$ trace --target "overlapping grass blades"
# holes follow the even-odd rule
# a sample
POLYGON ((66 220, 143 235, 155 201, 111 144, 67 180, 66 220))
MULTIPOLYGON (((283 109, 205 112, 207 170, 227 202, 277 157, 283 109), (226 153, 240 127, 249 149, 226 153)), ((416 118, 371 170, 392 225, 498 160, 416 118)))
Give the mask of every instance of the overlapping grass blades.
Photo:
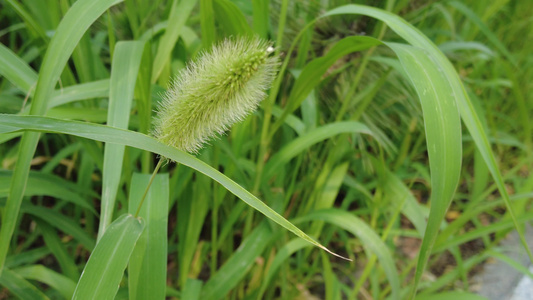
MULTIPOLYGON (((392 44, 392 48, 397 52, 404 67, 417 67, 410 65, 409 55, 414 59, 426 57, 427 62, 420 66, 423 70, 432 64, 442 76, 436 81, 436 85, 443 85, 444 91, 443 97, 453 107, 446 109, 441 108, 439 113, 449 113, 451 118, 458 106, 463 121, 468 129, 484 159, 494 179, 510 213, 523 245, 527 251, 531 261, 533 261, 533 255, 530 251, 511 207, 509 197, 486 135, 474 109, 454 67, 435 45, 417 29, 396 15, 376 8, 358 5, 346 5, 329 11, 322 16, 324 17, 342 14, 361 14, 376 18, 382 21, 413 46, 421 49, 412 48, 408 50, 403 46, 392 44), (417 52, 422 56, 414 57, 408 52, 417 52)), ((417 286, 430 254, 438 232, 438 227, 448 207, 457 185, 461 158, 460 152, 448 157, 448 164, 444 166, 442 162, 443 156, 441 151, 450 152, 461 148, 460 135, 454 134, 449 135, 451 130, 446 127, 458 125, 443 123, 444 119, 438 125, 425 117, 426 133, 432 178, 432 203, 429 222, 420 252, 417 269, 411 295, 413 298, 417 286), (440 126, 442 130, 448 132, 448 136, 439 136, 433 143, 430 139, 431 130, 428 126, 428 120, 432 126, 440 126), (444 149, 433 149, 437 144, 444 142, 444 149)), ((425 96, 424 90, 416 89, 421 97, 425 96)), ((422 78, 411 78, 416 87, 416 81, 422 78)), ((424 108, 424 113, 429 112, 431 108, 424 108)), ((425 98, 421 99, 423 106, 425 98)), ((427 78, 430 82, 434 78, 427 78)))
POLYGON ((92 253, 84 269, 76 287, 72 299, 114 299, 119 287, 120 282, 136 243, 144 229, 144 223, 139 219, 135 218, 131 215, 122 215, 113 222, 99 241, 92 253))
POLYGON ((124 145, 153 152, 194 169, 208 176, 221 184, 227 189, 249 205, 283 227, 316 246, 334 255, 338 256, 306 234, 273 210, 248 191, 230 179, 226 176, 200 160, 191 155, 169 146, 163 145, 153 138, 136 132, 123 130, 97 124, 70 121, 41 117, 26 116, 0 115, 0 130, 15 128, 18 130, 31 130, 43 132, 53 132, 73 135, 103 142, 124 145))
MULTIPOLYGON (((476 223, 476 215, 493 210, 504 202, 509 206, 509 198, 484 131, 496 131, 488 126, 482 127, 457 75, 443 54, 421 33, 396 15, 366 6, 350 5, 331 10, 322 17, 333 16, 339 14, 362 14, 382 20, 410 44, 387 43, 367 36, 350 36, 339 41, 322 56, 311 48, 313 21, 286 54, 283 70, 272 90, 269 101, 264 106, 263 115, 260 113, 236 128, 227 140, 225 137, 200 158, 215 167, 211 168, 205 163, 178 152, 160 148, 151 138, 132 132, 78 122, 66 122, 52 119, 0 115, 0 143, 24 134, 17 170, 13 176, 10 171, 0 174, 0 178, 10 178, 12 180, 0 181, 0 186, 5 187, 0 194, 0 206, 4 205, 3 196, 13 181, 5 214, 9 213, 8 218, 2 218, 2 231, 0 235, 0 254, 9 246, 9 228, 16 225, 20 201, 16 200, 24 196, 31 196, 38 201, 40 196, 51 196, 57 199, 53 209, 23 203, 20 211, 37 224, 38 231, 33 236, 43 236, 45 247, 35 249, 36 258, 52 254, 58 261, 62 271, 71 279, 56 278, 54 273, 35 265, 20 268, 20 265, 7 265, 4 275, 0 275, 1 283, 19 297, 41 299, 47 296, 33 288, 28 280, 36 280, 36 274, 47 274, 51 280, 41 281, 52 288, 45 292, 56 296, 59 291, 65 298, 72 294, 72 283, 79 275, 74 262, 76 256, 68 257, 73 246, 86 253, 94 248, 94 211, 85 197, 99 199, 84 186, 77 195, 64 181, 52 176, 43 178, 22 170, 28 168, 39 136, 25 131, 70 133, 94 140, 77 139, 73 147, 56 154, 40 172, 54 172, 61 159, 81 153, 78 184, 83 183, 93 172, 94 165, 104 174, 104 190, 122 185, 133 187, 129 174, 138 166, 140 150, 134 149, 127 150, 125 157, 120 154, 110 155, 107 149, 124 149, 124 145, 145 150, 139 164, 144 173, 151 169, 152 153, 164 153, 167 151, 180 158, 182 162, 220 182, 240 198, 273 219, 276 219, 300 236, 306 238, 305 234, 274 212, 252 195, 261 195, 278 213, 286 208, 287 217, 296 215, 298 218, 311 211, 314 204, 321 201, 320 196, 326 195, 328 207, 341 201, 343 209, 359 202, 349 198, 360 192, 371 207, 374 199, 391 204, 385 215, 381 212, 369 216, 369 227, 362 224, 356 229, 368 235, 379 235, 381 222, 393 209, 395 215, 401 211, 416 226, 416 232, 404 228, 392 230, 401 237, 403 233, 417 238, 426 229, 414 285, 410 286, 414 295, 428 257, 433 252, 453 250, 459 267, 425 288, 420 298, 433 297, 433 293, 460 276, 466 281, 466 271, 487 257, 485 252, 470 259, 461 260, 458 246, 473 239, 484 239, 487 244, 489 233, 495 232, 500 235, 513 227, 531 219, 531 213, 521 214, 517 219, 510 210, 511 218, 458 235, 459 228, 471 220, 476 223), (374 195, 371 195, 375 182, 365 183, 354 182, 365 177, 357 175, 357 163, 369 158, 363 156, 368 153, 371 157, 374 153, 370 152, 364 153, 361 161, 358 159, 346 160, 335 154, 324 154, 325 163, 320 163, 319 151, 326 152, 338 145, 347 149, 343 155, 353 154, 344 138, 387 146, 378 137, 383 135, 367 116, 384 93, 380 86, 388 86, 398 71, 407 79, 409 79, 421 97, 431 170, 431 215, 427 229, 421 208, 402 181, 414 179, 412 174, 403 173, 423 169, 423 180, 430 180, 425 166, 401 165, 401 161, 409 156, 397 155, 395 167, 380 173, 374 195), (450 222, 440 236, 437 236, 443 217, 453 196, 461 161, 461 138, 457 111, 459 111, 480 151, 475 158, 475 170, 473 176, 476 180, 471 195, 476 204, 497 189, 492 185, 487 190, 489 169, 504 199, 481 205, 471 204, 461 211, 461 217, 450 222), (352 115, 348 116, 345 105, 348 96, 338 97, 344 102, 336 117, 318 111, 322 88, 335 77, 327 74, 340 63, 339 58, 361 50, 372 49, 361 57, 352 54, 352 57, 359 61, 357 74, 351 84, 353 91, 359 91, 351 103, 358 106, 352 115), (320 190, 320 187, 311 187, 315 174, 306 174, 303 183, 298 182, 299 172, 309 171, 305 164, 310 161, 318 167, 325 167, 316 174, 319 179, 327 178, 329 174, 336 174, 334 188, 329 193, 320 190), (374 75, 365 62, 388 65, 393 72, 379 73, 380 79, 365 89, 366 74, 374 75), (400 60, 373 56, 375 46, 384 45, 393 50, 400 60), (263 116, 263 135, 261 140, 246 141, 251 130, 263 116), (294 209, 288 206, 289 195, 302 196, 303 205, 310 209, 294 209), (336 198, 341 182, 348 185, 346 199, 336 198), (106 142, 107 161, 113 162, 106 164, 96 141, 106 142), (65 217, 72 207, 76 217, 81 210, 84 224, 78 224, 78 219, 65 217), (287 66, 295 66, 291 73, 296 77, 293 85, 290 79, 287 83, 287 66), (59 230, 73 239, 67 243, 59 238, 59 230), (356 98, 372 87, 373 91, 362 101, 356 98), (293 183, 284 185, 286 180, 306 185, 303 190, 293 183), (296 60, 290 52, 299 44, 296 60), (343 173, 348 175, 353 182, 342 181, 343 173), (339 121, 345 118, 366 123, 339 121), (223 167, 225 176, 215 170, 223 167), (331 138, 332 141, 324 144, 317 143, 331 138), (286 195, 279 197, 277 187, 286 195), (277 117, 271 125, 271 114, 277 117), (243 187, 252 187, 249 194, 243 187), (278 107, 276 101, 287 104, 278 107), (24 192, 24 181, 29 185, 24 192), (66 282, 62 288, 57 282, 66 282), (258 154, 253 147, 260 147, 258 154), (249 159, 257 161, 257 167, 249 159), (23 190, 17 195, 17 189, 23 190)), ((222 299, 230 290, 240 296, 245 289, 246 297, 274 296, 274 292, 267 289, 271 286, 267 281, 259 285, 255 281, 266 273, 267 279, 276 275, 276 268, 286 259, 299 268, 290 269, 290 273, 300 271, 302 267, 311 269, 310 273, 322 268, 326 296, 332 299, 342 292, 354 298, 368 278, 375 297, 397 297, 400 286, 397 279, 396 267, 391 263, 391 253, 379 252, 391 244, 381 244, 376 251, 376 244, 363 243, 369 259, 365 270, 373 268, 378 254, 380 266, 371 276, 361 276, 350 293, 351 286, 341 280, 341 271, 346 266, 346 271, 353 265, 330 263, 328 256, 322 253, 322 260, 307 261, 312 251, 302 251, 292 258, 291 255, 302 248, 312 245, 299 238, 286 245, 281 232, 275 232, 275 227, 268 227, 265 220, 248 218, 242 235, 242 248, 225 247, 225 243, 232 238, 240 237, 240 229, 237 226, 243 219, 239 218, 247 205, 227 196, 227 191, 202 176, 195 176, 190 169, 177 168, 179 174, 171 179, 177 188, 170 187, 171 205, 191 200, 186 194, 192 192, 194 205, 185 208, 178 205, 178 218, 182 223, 177 225, 179 233, 169 237, 172 249, 178 239, 178 254, 175 260, 179 266, 178 286, 182 297, 191 297, 191 299, 222 299), (210 251, 210 276, 203 287, 200 280, 187 279, 188 275, 197 276, 191 269, 209 264, 204 256, 197 261, 195 256, 210 251), (201 241, 211 221, 212 244, 201 241), (191 212, 191 218, 182 218, 183 211, 191 212), (267 262, 264 266, 254 258, 261 257, 267 262), (376 287, 381 288, 389 282, 386 288, 376 293, 376 287), (204 221, 205 215, 212 219, 204 221), (217 223, 218 218, 225 223, 217 223)), ((123 85, 117 79, 121 71, 125 74, 137 73, 139 52, 131 47, 136 59, 129 70, 113 65, 111 79, 93 81, 110 75, 101 62, 107 61, 106 44, 92 47, 102 50, 102 54, 90 53, 88 34, 80 43, 81 35, 97 16, 97 11, 103 11, 103 6, 109 6, 120 1, 80 1, 69 11, 69 15, 78 10, 78 18, 81 13, 77 6, 84 5, 90 17, 82 19, 80 27, 71 30, 62 25, 50 41, 51 31, 59 23, 59 14, 41 20, 24 11, 25 7, 14 1, 5 2, 14 9, 18 19, 22 19, 27 27, 21 37, 29 36, 58 51, 56 54, 47 53, 40 73, 40 86, 36 92, 37 73, 20 58, 27 58, 26 49, 16 54, 0 44, 0 73, 17 88, 2 90, 15 100, 22 100, 25 93, 31 100, 34 94, 32 114, 48 114, 61 119, 83 118, 85 121, 106 122, 106 116, 127 117, 131 113, 129 103, 120 109, 112 104, 107 112, 103 109, 82 111, 75 107, 56 106, 90 98, 106 98, 111 95, 111 102, 118 99, 116 92, 123 88, 124 94, 131 94, 135 79, 130 76, 123 85), (67 74, 79 78, 54 91, 56 78, 61 71, 71 72, 70 67, 64 68, 73 46, 79 45, 73 57, 74 74, 67 74), (92 78, 94 69, 97 65, 104 70, 103 75, 92 78)), ((143 41, 145 51, 135 93, 137 98, 134 118, 114 124, 112 117, 108 119, 108 125, 124 128, 135 127, 140 123, 139 132, 147 133, 150 126, 152 88, 160 88, 151 83, 156 82, 163 86, 176 66, 194 56, 200 44, 205 47, 229 34, 252 32, 247 20, 253 9, 253 31, 267 36, 274 31, 276 24, 270 28, 270 17, 276 18, 275 12, 263 12, 269 1, 254 1, 250 4, 243 4, 245 1, 174 1, 164 7, 171 10, 168 22, 154 24, 153 29, 144 31, 153 20, 141 21, 147 8, 146 2, 136 7, 137 0, 126 1, 126 12, 134 37, 143 41), (201 40, 190 27, 199 19, 194 17, 194 3, 200 3, 201 40), (185 43, 174 46, 181 36, 185 43), (154 64, 150 56, 155 53, 157 57, 154 64), (165 29, 164 37, 158 34, 165 29), (149 43, 157 43, 157 48, 149 43)), ((504 1, 490 6, 482 17, 474 15, 477 10, 453 1, 437 5, 451 27, 452 40, 455 40, 454 17, 465 15, 480 31, 504 58, 515 63, 524 59, 505 46, 487 26, 487 14, 504 7, 511 9, 504 1)), ((492 79, 496 84, 504 83, 523 104, 518 105, 522 124, 517 125, 516 119, 509 123, 518 128, 525 128, 519 138, 526 136, 526 144, 514 144, 525 149, 531 139, 526 132, 531 131, 527 122, 528 105, 520 87, 521 74, 513 78, 515 69, 495 55, 486 46, 469 42, 443 45, 447 54, 455 55, 459 46, 465 53, 475 47, 496 61, 495 69, 507 66, 506 72, 496 71, 497 76, 507 76, 510 80, 492 79)), ((339 226, 310 226, 312 235, 320 231, 319 239, 333 243, 340 242, 348 249, 365 238, 350 239, 347 234, 335 227, 345 228, 359 223, 350 221, 347 214, 339 226)), ((115 31, 122 28, 118 17, 123 11, 109 11, 108 17, 109 50, 113 63, 129 55, 121 55, 121 43, 115 46, 115 31)), ((287 0, 281 1, 276 50, 282 52, 282 42, 288 33, 287 27, 292 20, 291 9, 293 4, 287 0)), ((138 272, 145 267, 134 266, 130 271, 130 297, 135 289, 141 289, 146 280, 138 284, 138 272)), ((103 208, 107 213, 113 212, 114 206, 110 200, 115 198, 103 192, 103 208)), ((274 284, 282 290, 282 295, 287 292, 287 274, 279 273, 280 277, 274 284)), ((529 180, 517 193, 519 199, 527 199, 533 181, 529 180)), ((34 251, 16 252, 8 259, 22 261, 34 251)), ((418 138, 417 150, 412 152, 425 158, 423 138, 418 138)), ((380 238, 388 243, 387 230, 398 225, 388 219, 383 222, 389 223, 380 238)), ((60 139, 72 141, 70 138, 48 135, 42 140, 43 144, 60 139)), ((442 297, 472 298, 472 294, 449 293, 442 297)), ((335 210, 327 212, 332 220, 344 214, 335 210)), ((378 25, 372 35, 383 37, 383 28, 378 25)), ((167 287, 167 295, 180 296, 174 287, 167 287)), ((24 229, 15 229, 15 236, 25 237, 24 229)), ((491 142, 503 147, 505 144, 493 136, 491 142)), ((467 159, 473 148, 468 142, 465 151, 467 159)), ((387 1, 387 10, 392 11, 395 1, 387 1)), ((396 3, 395 12, 410 1, 396 3)), ((357 208, 348 215, 368 213, 357 208)), ((527 201, 520 201, 515 207, 526 207, 527 201)), ((141 249, 132 265, 141 261, 141 249)), ((119 193, 119 200, 125 205, 124 193, 119 193)), ((526 167, 530 159, 520 160, 519 163, 526 167)), ((153 281, 159 285, 165 281, 161 277, 153 281)), ((27 105, 19 115, 30 113, 27 105)), ((345 61, 343 67, 350 71, 351 66, 345 61)), ((70 16, 63 23, 74 24, 70 16)), ((122 278, 122 274, 114 273, 115 280, 122 278)), ((521 179, 513 176, 513 185, 521 179)), ((91 106, 92 102, 74 104, 91 106)), ((106 31, 94 28, 99 35, 106 31)), ((463 208, 461 202, 455 203, 459 209, 463 208)), ((38 65, 41 59, 32 62, 32 65, 38 65)), ((490 82, 481 82, 490 89, 490 82)), ((512 106, 509 101, 505 104, 506 109, 512 106)), ((50 14, 58 13, 58 6, 50 14)), ((400 294, 403 297, 407 291, 403 289, 400 294)), ((477 28, 471 31, 470 36, 477 32, 477 28)), ((458 62, 457 67, 462 69, 462 62, 458 62)), ((96 101, 101 106, 106 100, 96 101)), ((415 265, 410 263, 404 271, 415 265)), ((28 8, 32 14, 36 8, 28 8)), ((0 267, 4 261, 0 255, 0 267)), ((463 141, 470 141, 469 135, 463 141)), ((506 180, 512 177, 506 173, 506 180)), ((468 186, 470 178, 464 181, 468 186)), ((320 186, 320 180, 316 180, 317 186, 320 186)), ((131 196, 140 191, 128 193, 131 196)), ((128 289, 122 288, 119 294, 128 289)), ((478 115, 482 112, 476 107, 478 115)))
MULTIPOLYGON (((57 29, 54 36, 50 42, 41 67, 30 111, 31 115, 42 115, 47 111, 48 102, 57 81, 75 47, 91 24, 108 8, 122 1, 119 0, 81 0, 76 2, 66 14, 57 29)), ((24 191, 26 187, 30 166, 31 159, 34 154, 40 135, 35 132, 27 132, 22 137, 18 160, 16 165, 6 206, 3 212, 2 225, 0 232, 0 275, 3 268, 13 232, 16 224, 24 191)))
MULTIPOLYGON (((144 47, 144 43, 140 42, 120 42, 116 44, 112 65, 112 71, 110 80, 109 103, 107 119, 107 124, 113 127, 127 129, 129 122, 131 108, 131 104, 133 100, 134 89, 144 47)), ((99 238, 104 234, 105 230, 112 221, 113 212, 115 208, 116 197, 121 178, 125 147, 121 145, 109 144, 105 146, 103 168, 103 181, 101 205, 100 220, 98 234, 99 238)))

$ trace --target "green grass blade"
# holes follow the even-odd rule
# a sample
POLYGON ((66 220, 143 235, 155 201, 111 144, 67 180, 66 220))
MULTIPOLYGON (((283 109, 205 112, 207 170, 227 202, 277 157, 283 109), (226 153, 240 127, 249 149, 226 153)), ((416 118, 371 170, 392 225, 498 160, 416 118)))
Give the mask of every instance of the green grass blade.
POLYGON ((195 5, 198 0, 184 0, 182 1, 174 1, 171 10, 165 32, 159 44, 157 52, 155 56, 152 72, 152 83, 155 83, 161 74, 163 69, 170 59, 171 52, 177 42, 182 29, 186 21, 195 5))
POLYGON ((261 255, 268 243, 272 235, 268 222, 263 222, 253 230, 234 253, 218 271, 215 275, 210 278, 203 287, 200 299, 211 300, 221 299, 225 297, 228 292, 239 283, 242 278, 246 275, 247 271, 255 261, 256 258, 261 255))
POLYGON ((405 45, 390 43, 389 46, 395 51, 416 89, 422 105, 431 175, 431 204, 430 213, 423 241, 421 246, 415 280, 415 286, 422 274, 438 234, 442 221, 454 195, 459 180, 462 157, 462 145, 460 119, 453 92, 450 93, 451 88, 446 79, 425 52, 417 48, 405 45))
POLYGON ((52 95, 48 108, 51 108, 76 101, 95 98, 103 98, 109 96, 110 79, 105 79, 103 80, 95 81, 87 83, 84 83, 67 87, 60 90, 55 90, 52 95))
POLYGON ((33 264, 42 259, 46 256, 50 254, 50 250, 46 247, 41 247, 23 252, 8 256, 5 267, 12 269, 24 265, 33 264))
MULTIPOLYGON (((117 4, 121 0, 80 0, 73 4, 60 23, 49 45, 43 61, 29 114, 43 115, 46 111, 50 97, 57 81, 75 47, 89 27, 103 12, 113 5, 117 4)), ((3 211, 2 224, 0 231, 0 273, 3 268, 10 243, 16 224, 25 188, 26 188, 31 159, 34 154, 40 135, 34 132, 28 132, 23 135, 21 142, 17 160, 6 205, 3 211)))
POLYGON ((395 266, 393 257, 385 243, 381 239, 374 231, 374 230, 363 221, 355 216, 345 211, 337 209, 327 209, 329 210, 324 210, 313 212, 301 218, 298 218, 298 222, 309 220, 320 220, 340 227, 350 232, 360 239, 364 247, 377 256, 380 263, 384 270, 390 285, 392 299, 400 299, 400 282, 398 273, 395 266))
POLYGON ((188 278, 185 286, 182 292, 182 299, 195 300, 201 299, 200 296, 203 283, 201 280, 199 280, 188 278))
POLYGON ((202 38, 202 44, 204 49, 208 49, 213 43, 216 39, 216 33, 215 20, 213 6, 213 0, 200 0, 200 18, 202 38))
POLYGON ((213 6, 216 18, 216 20, 221 27, 226 36, 226 37, 233 36, 249 35, 253 33, 252 30, 248 24, 244 15, 239 9, 232 1, 226 0, 213 0, 213 6))
POLYGON ((267 38, 269 29, 269 0, 252 0, 253 10, 253 29, 256 34, 263 38, 267 38))
POLYGON ((36 72, 24 61, 3 44, 0 44, 0 74, 24 92, 29 93, 37 81, 38 76, 36 72))
POLYGON ((341 122, 338 122, 325 125, 312 130, 304 134, 300 137, 287 144, 270 159, 265 166, 265 178, 269 178, 275 174, 278 170, 278 168, 286 164, 294 157, 314 144, 342 133, 362 133, 372 135, 372 133, 368 127, 362 123, 351 121, 345 121, 341 122))
POLYGON ((8 289, 12 294, 16 296, 20 299, 29 300, 35 300, 50 299, 40 291, 33 285, 18 274, 6 268, 5 267, 0 277, 0 285, 8 289))
POLYGON ((11 128, 16 128, 20 130, 33 130, 69 134, 103 142, 120 144, 144 150, 153 152, 177 162, 190 167, 206 175, 221 184, 232 193, 249 205, 263 214, 270 219, 293 233, 299 237, 324 250, 331 254, 337 255, 310 237, 283 217, 277 213, 248 191, 223 174, 207 164, 191 155, 160 143, 154 138, 135 132, 119 129, 97 124, 86 123, 74 121, 68 121, 43 117, 6 115, 0 115, 0 128, 7 125, 11 128))
POLYGON ((113 222, 106 232, 99 241, 91 255, 78 282, 72 299, 114 299, 117 292, 125 270, 135 245, 141 234, 144 228, 144 224, 139 220, 130 215, 123 215, 113 222))
MULTIPOLYGON (((167 239, 169 191, 169 183, 168 174, 158 174, 154 179, 141 209, 139 215, 145 222, 145 229, 136 244, 129 263, 128 270, 128 277, 129 299, 165 299, 167 264, 167 239)), ((134 173, 132 179, 128 210, 130 214, 135 214, 142 196, 149 183, 151 175, 134 173)))
MULTIPOLYGON (((109 105, 107 119, 107 124, 112 127, 128 129, 131 106, 133 99, 134 89, 144 47, 144 42, 117 42, 115 49, 115 54, 113 58, 110 82, 109 97, 109 105)), ((117 192, 120 184, 125 147, 122 145, 110 144, 106 144, 104 152, 104 158, 100 220, 98 234, 98 239, 102 236, 112 220, 116 197, 117 192)))
POLYGON ((42 265, 31 265, 20 268, 12 270, 15 273, 26 279, 36 280, 49 286, 56 290, 66 299, 70 299, 74 292, 76 286, 75 282, 67 277, 56 272, 42 265))

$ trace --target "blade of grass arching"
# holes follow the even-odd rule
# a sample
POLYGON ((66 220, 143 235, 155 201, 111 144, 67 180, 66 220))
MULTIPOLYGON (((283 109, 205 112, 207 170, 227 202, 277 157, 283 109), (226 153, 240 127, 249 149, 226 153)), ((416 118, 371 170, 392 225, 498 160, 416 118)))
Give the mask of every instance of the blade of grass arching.
POLYGON ((78 282, 72 299, 114 299, 117 292, 125 270, 135 245, 141 234, 144 228, 143 221, 130 215, 122 215, 111 224, 94 249, 86 265, 78 282))
POLYGON ((42 265, 32 265, 14 269, 11 271, 26 279, 34 280, 45 284, 56 290, 66 299, 71 299, 75 289, 76 283, 72 280, 67 277, 52 270, 42 265))
POLYGON ((18 274, 7 268, 4 269, 0 276, 0 285, 8 289, 10 293, 16 296, 20 299, 34 300, 38 300, 49 299, 46 295, 41 292, 38 288, 26 280, 18 274))
POLYGON ((252 231, 233 254, 218 271, 218 272, 207 281, 204 286, 201 293, 200 299, 211 300, 221 299, 225 297, 227 293, 239 283, 256 260, 262 253, 264 249, 269 243, 272 236, 272 232, 268 223, 264 221, 252 231))
MULTIPOLYGON (((136 244, 131 257, 128 268, 128 279, 129 299, 165 299, 167 264, 167 231, 168 219, 169 185, 168 174, 158 174, 154 179, 139 213, 139 217, 143 219, 145 223, 145 229, 136 244)), ((145 190, 149 183, 151 175, 134 173, 132 177, 132 182, 129 197, 128 210, 130 214, 135 214, 145 190)))
POLYGON ((462 13, 479 28, 479 29, 487 38, 498 50, 501 54, 509 60, 515 67, 518 66, 516 58, 513 56, 505 46, 497 37, 477 15, 463 3, 456 1, 452 1, 447 3, 462 13))
MULTIPOLYGON (((117 42, 115 49, 115 54, 112 63, 109 94, 109 103, 107 119, 107 124, 113 127, 127 129, 128 127, 131 108, 131 104, 133 99, 135 84, 144 47, 144 43, 140 42, 128 41, 130 42, 117 42)), ((101 201, 100 220, 98 232, 98 238, 102 237, 112 220, 115 204, 116 196, 120 183, 125 146, 113 144, 105 144, 102 180, 102 194, 101 201)))
MULTIPOLYGON (((56 230, 51 227, 48 223, 36 218, 35 220, 42 234, 45 243, 52 253, 57 261, 61 269, 63 275, 72 280, 77 280, 80 275, 79 273, 73 257, 68 253, 63 243, 60 239, 60 236, 56 230)), ((73 282, 72 290, 69 298, 71 297, 75 287, 75 283, 73 282)))
MULTIPOLYGON (((369 7, 357 5, 347 5, 328 12, 324 16, 349 13, 356 14, 362 14, 374 17, 386 22, 389 27, 414 46, 424 49, 429 52, 433 60, 442 70, 442 74, 451 86, 451 91, 459 108, 462 120, 465 124, 488 167, 510 214, 525 250, 526 250, 531 261, 533 261, 533 254, 530 250, 525 239, 523 232, 518 225, 514 212, 509 199, 509 195, 506 188, 488 139, 474 108, 460 80, 459 76, 450 62, 439 50, 437 46, 433 43, 418 30, 399 17, 381 10, 369 7)), ((421 273, 414 277, 419 278, 421 273)))
POLYGON ((423 50, 406 45, 389 43, 388 45, 395 51, 417 91, 422 105, 431 175, 431 206, 428 222, 420 250, 415 282, 421 277, 421 273, 424 269, 438 234, 441 223, 450 204, 459 180, 462 156, 462 145, 460 119, 453 93, 450 94, 450 86, 440 70, 427 55, 423 50))
POLYGON ((155 83, 158 79, 165 66, 170 61, 170 55, 174 47, 177 42, 182 29, 197 1, 198 0, 184 0, 182 1, 173 1, 165 32, 159 43, 158 49, 154 59, 151 82, 155 83))
POLYGON ((68 134, 104 142, 120 144, 144 150, 153 152, 194 169, 202 173, 223 185, 226 189, 270 219, 301 238, 331 254, 338 256, 306 234, 304 232, 273 210, 251 193, 217 170, 191 155, 166 145, 161 144, 156 139, 137 132, 123 130, 102 125, 33 116, 27 116, 5 115, 0 114, 0 129, 4 126, 21 130, 31 130, 45 132, 51 132, 68 134))
POLYGON ((213 0, 200 0, 200 19, 202 38, 202 44, 204 49, 209 49, 210 47, 216 39, 215 17, 213 7, 213 0))
POLYGON ((299 250, 312 245, 301 239, 293 239, 283 246, 277 253, 269 268, 267 269, 266 274, 262 282, 257 298, 258 300, 263 299, 263 296, 274 275, 275 275, 283 263, 293 254, 299 250))
POLYGON ((348 212, 337 209, 327 209, 329 210, 324 210, 313 212, 294 221, 299 223, 304 221, 313 220, 320 220, 335 225, 348 231, 360 239, 365 248, 377 256, 380 263, 384 270, 390 286, 392 299, 400 299, 400 285, 399 276, 394 263, 394 260, 387 246, 370 226, 368 226, 365 222, 348 212))
POLYGON ((32 88, 37 81, 38 76, 36 72, 23 60, 3 44, 0 44, 0 74, 24 92, 24 93, 29 94, 32 88))
POLYGON ((226 37, 232 36, 236 36, 249 35, 253 34, 252 30, 248 24, 244 15, 236 5, 232 2, 228 0, 214 0, 213 4, 216 20, 220 26, 226 37))
POLYGON ((70 103, 81 100, 84 100, 96 98, 103 98, 109 96, 109 91, 110 81, 108 78, 103 80, 95 81, 66 87, 59 90, 55 90, 52 94, 48 107, 48 109, 70 103))
MULTIPOLYGON (((462 85, 459 77, 453 66, 443 54, 439 50, 437 46, 433 43, 418 30, 404 20, 397 16, 381 10, 370 7, 357 5, 346 5, 327 12, 324 16, 328 16, 338 14, 361 14, 377 18, 385 22, 394 31, 414 46, 424 49, 430 53, 434 62, 441 68, 443 77, 444 75, 451 88, 448 92, 452 93, 459 108, 462 119, 468 129, 484 159, 498 187, 498 189, 504 200, 514 222, 521 241, 529 256, 531 261, 533 261, 533 255, 530 251, 524 236, 517 223, 509 200, 509 196, 505 186, 487 137, 469 98, 462 85)), ((414 289, 420 278, 422 270, 418 270, 415 279, 414 289)))
MULTIPOLYGON (((76 45, 90 25, 108 8, 120 2, 120 0, 80 0, 75 2, 63 18, 50 42, 41 66, 33 100, 31 105, 30 114, 37 115, 43 115, 46 111, 49 99, 57 81, 76 45)), ((22 199, 26 186, 31 160, 34 154, 40 135, 35 132, 28 132, 23 135, 14 172, 10 190, 5 209, 3 210, 2 225, 0 229, 0 274, 3 267, 18 216, 22 199)))
POLYGON ((372 135, 372 133, 367 126, 358 122, 346 121, 329 124, 319 127, 308 132, 284 146, 283 148, 274 155, 269 160, 265 166, 264 176, 267 179, 271 178, 278 170, 278 168, 284 165, 291 159, 303 151, 308 149, 312 145, 329 138, 342 133, 360 133, 372 135))

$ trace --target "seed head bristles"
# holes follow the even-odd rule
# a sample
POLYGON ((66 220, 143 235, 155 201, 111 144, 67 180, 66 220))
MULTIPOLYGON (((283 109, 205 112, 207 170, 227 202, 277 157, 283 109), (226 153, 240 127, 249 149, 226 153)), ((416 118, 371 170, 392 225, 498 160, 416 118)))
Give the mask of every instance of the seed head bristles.
POLYGON ((164 96, 161 104, 158 109, 158 117, 155 123, 154 135, 157 139, 166 144, 191 153, 197 153, 204 143, 218 134, 222 134, 235 123, 242 120, 257 108, 259 104, 266 96, 266 90, 270 87, 276 73, 279 62, 278 58, 270 55, 273 51, 272 44, 259 38, 243 37, 227 39, 214 47, 208 52, 202 53, 196 61, 188 64, 186 68, 179 73, 164 96))

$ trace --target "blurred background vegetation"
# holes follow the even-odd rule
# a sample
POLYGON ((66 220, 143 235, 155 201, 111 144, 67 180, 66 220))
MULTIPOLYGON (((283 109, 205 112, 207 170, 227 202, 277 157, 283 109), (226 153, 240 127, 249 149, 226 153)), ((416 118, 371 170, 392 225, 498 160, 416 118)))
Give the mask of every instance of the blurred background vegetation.
MULTIPOLYGON (((325 12, 345 4, 361 4, 384 9, 400 16, 432 40, 454 65, 486 131, 520 224, 528 223, 533 217, 530 206, 533 195, 533 136, 530 121, 533 111, 533 2, 528 0, 509 1, 327 0, 286 1, 278 0, 202 0, 162 1, 127 0, 108 9, 81 38, 60 77, 54 93, 55 106, 47 111, 46 116, 68 120, 78 120, 104 124, 108 119, 109 78, 117 41, 145 41, 127 129, 150 133, 150 115, 175 74, 200 53, 226 37, 253 33, 273 41, 277 52, 288 64, 268 116, 261 109, 202 150, 197 157, 226 175, 330 249, 354 260, 350 263, 326 254, 266 219, 215 182, 183 165, 167 164, 161 172, 169 174, 168 246, 166 293, 169 298, 212 299, 386 299, 392 295, 388 276, 375 256, 360 239, 335 224, 344 220, 346 212, 367 224, 356 229, 381 238, 394 262, 404 297, 411 286, 430 201, 431 182, 422 109, 416 92, 391 49, 380 46, 342 56, 313 84, 311 93, 289 115, 282 115, 296 80, 313 60, 322 57, 345 36, 371 36, 385 41, 404 42, 399 36, 377 19, 354 14, 318 19, 312 26, 305 26, 325 12), (357 121, 367 126, 371 134, 348 132, 329 134, 325 125, 341 121, 357 121), (272 128, 267 139, 262 131, 265 120, 272 128), (269 228, 260 237, 256 234, 261 227, 269 228), (322 216, 311 212, 329 208, 322 216), (268 165, 273 159, 281 165, 268 165)), ((104 143, 67 135, 42 134, 33 159, 24 201, 5 264, 10 271, 0 276, 0 300, 22 295, 18 290, 29 285, 38 290, 35 297, 66 298, 65 286, 75 285, 97 239, 103 179, 104 143)), ((483 263, 498 255, 498 244, 514 227, 503 200, 469 132, 463 127, 463 155, 460 181, 451 206, 446 214, 418 291, 420 300, 455 291, 476 292, 472 276, 482 270, 483 263)), ((0 65, 0 113, 27 113, 48 45, 63 17, 75 0, 0 0, 0 64, 8 65, 16 56, 27 68, 10 74, 0 65)), ((151 173, 157 155, 126 146, 116 198, 115 217, 127 212, 133 172, 151 173)), ((0 134, 0 208, 4 208, 19 151, 20 134, 0 134)), ((125 278, 116 298, 129 298, 125 278)))

